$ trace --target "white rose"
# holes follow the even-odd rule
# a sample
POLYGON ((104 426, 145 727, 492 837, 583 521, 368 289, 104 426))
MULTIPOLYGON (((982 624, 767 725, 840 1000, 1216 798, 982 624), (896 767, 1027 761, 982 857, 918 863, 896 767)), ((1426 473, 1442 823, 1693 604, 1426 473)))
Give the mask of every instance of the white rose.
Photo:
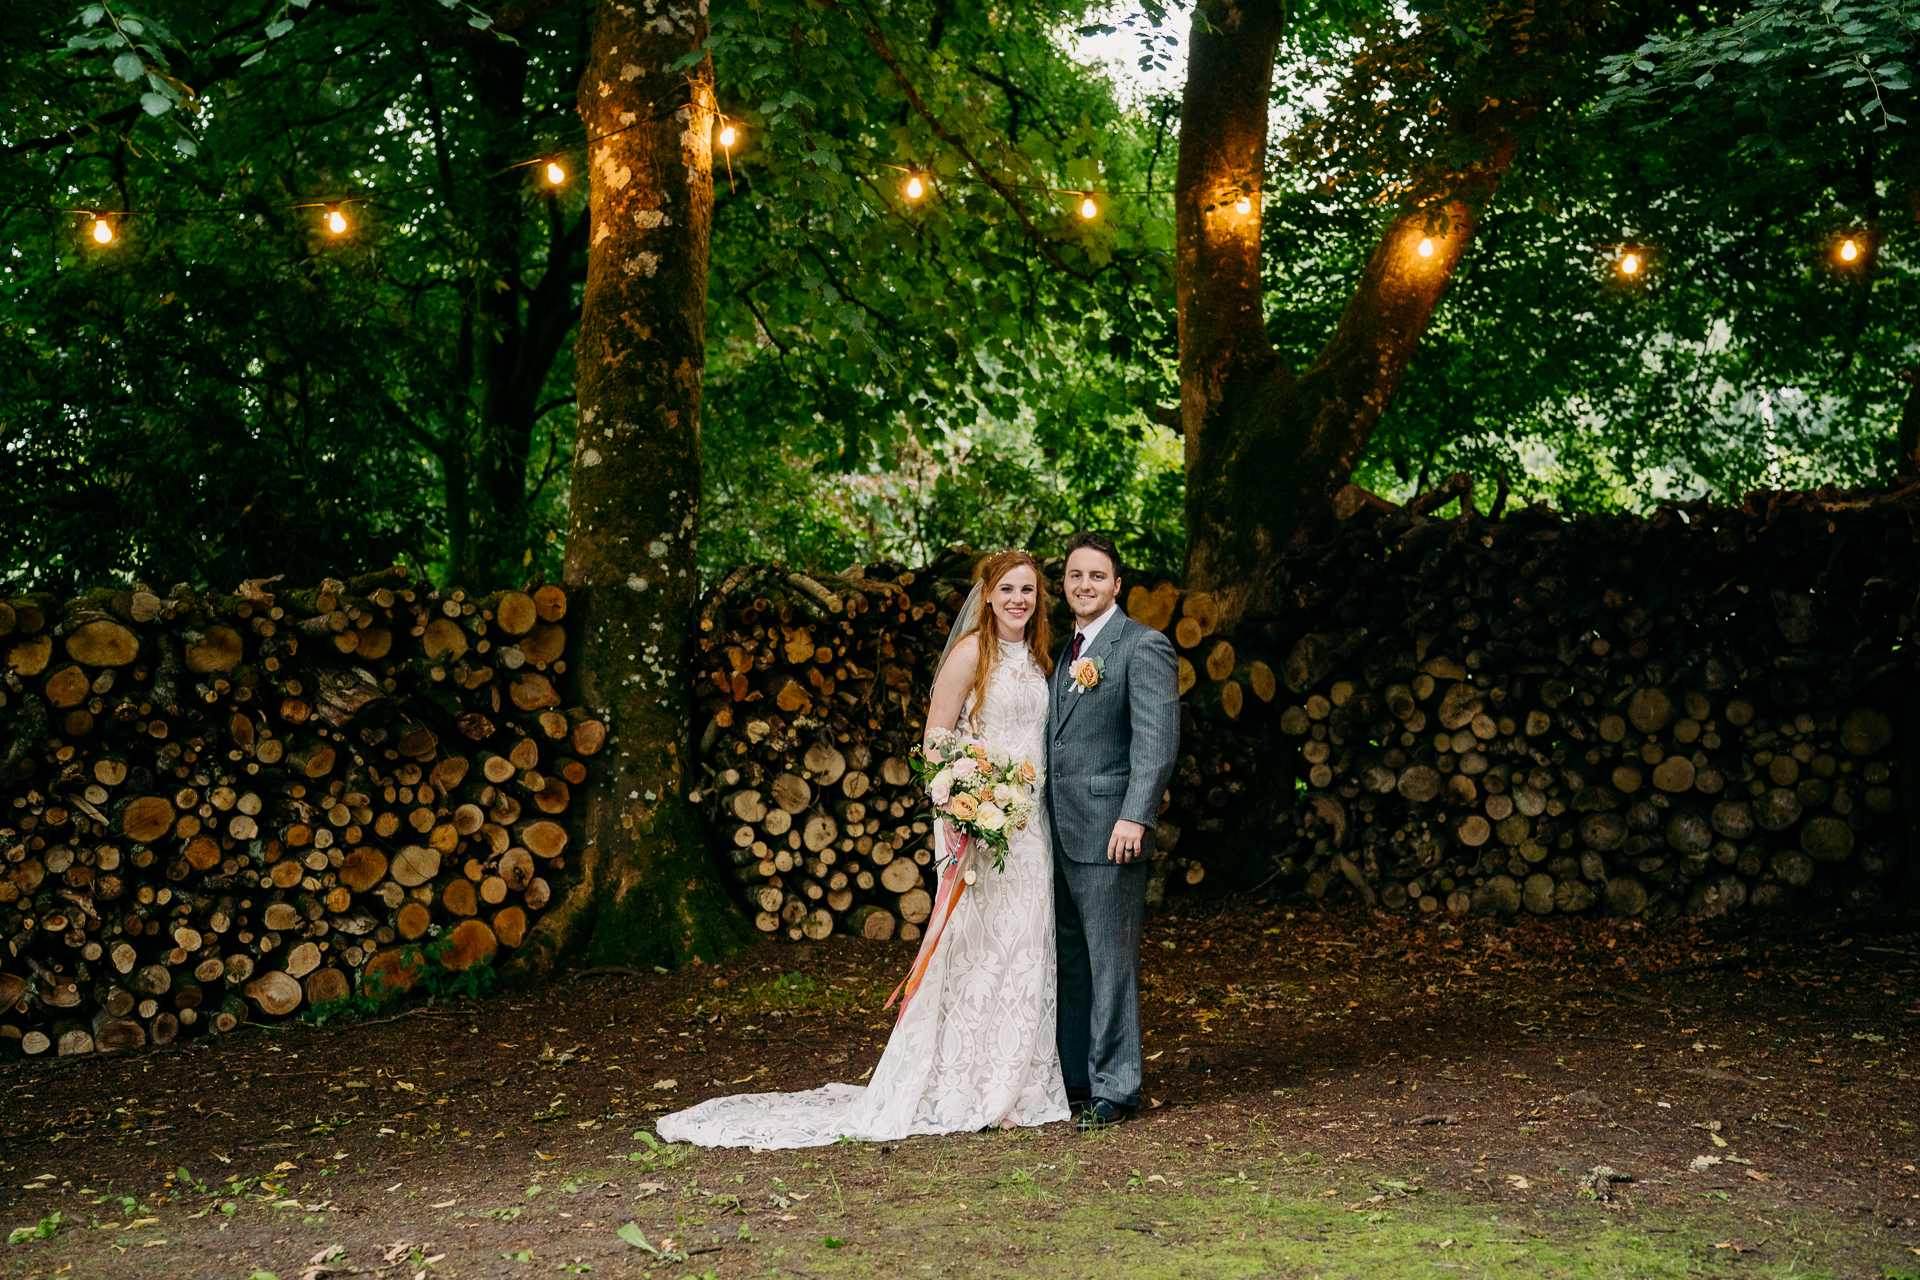
POLYGON ((1013 801, 1017 798, 1015 789, 1010 785, 1003 783, 995 787, 994 796, 995 800, 1004 805, 1013 801))
POLYGON ((997 805, 989 803, 980 806, 974 820, 975 824, 983 831, 992 832, 1000 830, 1005 822, 1005 814, 997 805))

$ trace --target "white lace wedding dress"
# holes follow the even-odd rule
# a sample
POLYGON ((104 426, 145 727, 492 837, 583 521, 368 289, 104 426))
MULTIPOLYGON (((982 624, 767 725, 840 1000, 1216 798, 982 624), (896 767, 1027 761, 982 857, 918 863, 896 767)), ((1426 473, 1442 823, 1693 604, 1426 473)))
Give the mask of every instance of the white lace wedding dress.
MULTIPOLYGON (((867 1087, 837 1082, 799 1093, 750 1094, 712 1099, 658 1120, 660 1138, 706 1146, 794 1148, 831 1144, 841 1137, 870 1141, 897 1140, 911 1135, 969 1131, 1002 1124, 1029 1126, 1070 1118, 1056 1044, 1057 997, 1051 849, 1043 820, 1012 834, 1004 874, 979 861, 977 880, 961 897, 919 990, 895 1028, 867 1087)), ((1024 644, 1002 643, 977 726, 980 738, 1020 758, 1042 762, 1049 695, 1047 682, 1024 644)), ((902 974, 910 958, 901 951, 902 974)))

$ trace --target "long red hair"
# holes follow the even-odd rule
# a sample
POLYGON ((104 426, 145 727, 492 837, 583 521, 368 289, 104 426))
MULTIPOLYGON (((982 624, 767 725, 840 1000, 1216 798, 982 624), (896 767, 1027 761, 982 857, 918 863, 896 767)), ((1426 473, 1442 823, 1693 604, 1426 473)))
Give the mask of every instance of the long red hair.
POLYGON ((1022 549, 1009 549, 984 557, 975 568, 975 577, 981 589, 981 609, 973 631, 979 642, 978 655, 970 687, 975 711, 984 704, 988 684, 999 657, 998 637, 990 600, 1001 579, 1014 569, 1024 565, 1033 571, 1036 583, 1035 606, 1025 626, 1025 642, 1043 674, 1050 676, 1052 671, 1052 640, 1045 574, 1035 556, 1022 549))

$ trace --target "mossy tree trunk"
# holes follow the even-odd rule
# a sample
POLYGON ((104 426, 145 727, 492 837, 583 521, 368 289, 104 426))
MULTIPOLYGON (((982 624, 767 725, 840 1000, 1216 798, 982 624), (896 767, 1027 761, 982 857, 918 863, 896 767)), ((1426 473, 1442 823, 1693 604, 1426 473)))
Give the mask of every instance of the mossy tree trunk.
POLYGON ((1194 16, 1184 94, 1176 185, 1176 281, 1181 357, 1181 410, 1186 452, 1187 586, 1214 592, 1227 630, 1243 615, 1273 612, 1271 561, 1289 541, 1327 515, 1330 497, 1347 483, 1476 228, 1478 207, 1511 163, 1516 148, 1492 119, 1485 122, 1484 155, 1449 197, 1397 217, 1386 226, 1331 338, 1308 370, 1299 374, 1274 350, 1267 334, 1261 278, 1260 206, 1274 52, 1285 26, 1285 7, 1276 0, 1202 0, 1194 16), (1422 239, 1432 239, 1430 256, 1418 253, 1422 239))
POLYGON ((601 0, 578 105, 591 141, 591 231, 584 305, 577 344, 579 420, 564 572, 578 656, 571 669, 585 703, 607 717, 613 734, 596 762, 581 818, 577 879, 540 921, 514 960, 521 975, 548 972, 563 957, 593 964, 673 964, 715 956, 749 941, 750 927, 717 883, 689 802, 689 617, 696 594, 701 475, 699 443, 715 104, 710 63, 679 71, 667 70, 707 38, 704 7, 646 7, 601 0))

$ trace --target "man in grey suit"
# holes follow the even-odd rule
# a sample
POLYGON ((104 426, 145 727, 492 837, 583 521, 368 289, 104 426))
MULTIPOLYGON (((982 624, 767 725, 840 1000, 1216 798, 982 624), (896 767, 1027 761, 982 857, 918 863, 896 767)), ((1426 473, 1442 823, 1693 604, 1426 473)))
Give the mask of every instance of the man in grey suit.
POLYGON ((1049 717, 1047 801, 1053 838, 1059 989, 1057 1040, 1066 1091, 1082 1131, 1100 1130, 1127 1118, 1139 1104, 1143 1070, 1138 994, 1139 960, 1147 871, 1161 799, 1175 765, 1179 732, 1177 657, 1166 636, 1129 619, 1116 604, 1122 578, 1119 554, 1109 538, 1082 532, 1069 543, 1063 591, 1076 625, 1056 658, 1049 717))

